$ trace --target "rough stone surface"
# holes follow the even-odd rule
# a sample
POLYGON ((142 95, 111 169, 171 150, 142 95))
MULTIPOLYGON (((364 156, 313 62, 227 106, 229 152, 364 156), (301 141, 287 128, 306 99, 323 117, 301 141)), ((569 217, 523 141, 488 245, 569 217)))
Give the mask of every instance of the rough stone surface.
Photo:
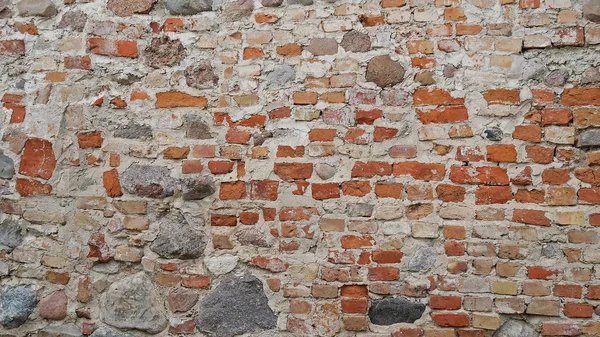
POLYGON ((193 15, 205 11, 212 11, 213 1, 211 0, 166 0, 165 5, 166 7, 172 15, 193 15))
POLYGON ((240 20, 251 15, 254 8, 254 2, 251 0, 238 0, 231 2, 227 3, 223 8, 223 14, 231 20, 240 20))
POLYGON ((580 132, 578 146, 600 146, 600 129, 591 129, 580 132))
POLYGON ((69 29, 73 31, 79 32, 83 32, 84 29, 87 22, 88 17, 86 13, 82 11, 78 10, 75 10, 64 13, 59 23, 57 28, 64 29, 69 29))
POLYGON ((158 296, 155 289, 152 281, 142 272, 141 272, 122 279, 111 284, 107 291, 102 296, 101 316, 104 322, 115 327, 125 329, 135 329, 144 331, 154 334, 158 333, 165 329, 168 323, 166 316, 161 310, 162 304, 159 304, 158 296))
POLYGON ((531 326, 526 323, 522 321, 516 320, 506 320, 500 327, 493 335, 493 337, 535 337, 539 335, 531 326))
POLYGON ((9 157, 7 156, 0 150, 0 178, 3 179, 12 179, 15 173, 14 161, 9 157))
POLYGON ((267 78, 269 85, 272 89, 283 88, 281 87, 289 86, 296 77, 296 73, 293 67, 289 65, 285 64, 281 65, 275 67, 272 71, 267 74, 267 78))
POLYGON ((211 65, 206 63, 194 66, 190 66, 185 69, 186 84, 191 87, 201 89, 214 88, 218 83, 219 78, 215 73, 211 65))
POLYGON ((208 257, 204 259, 205 264, 209 271, 217 276, 222 275, 228 273, 234 269, 239 261, 239 257, 228 254, 215 257, 208 257))
POLYGON ((242 245, 251 245, 261 247, 270 247, 269 242, 268 244, 266 236, 263 232, 253 229, 244 229, 237 232, 237 237, 239 241, 242 245))
POLYGON ((186 133, 186 137, 192 139, 209 139, 213 138, 210 129, 209 125, 204 122, 200 117, 192 115, 188 115, 185 122, 187 131, 186 133))
POLYGON ((591 84, 600 83, 600 70, 594 67, 590 67, 582 74, 582 78, 581 83, 585 85, 586 84, 591 84))
POLYGON ((425 309, 425 304, 414 302, 405 298, 386 298, 382 299, 372 300, 368 314, 372 323, 378 325, 389 325, 399 323, 412 323, 421 317, 425 309))
POLYGON ((583 6, 583 15, 586 19, 596 23, 600 23, 600 1, 596 0, 586 0, 583 6))
POLYGON ((394 61, 387 55, 372 57, 368 64, 366 74, 366 80, 374 83, 383 88, 383 87, 392 86, 401 82, 404 78, 405 69, 398 62, 394 61))
POLYGON ((169 292, 168 299, 168 303, 169 309, 173 312, 187 312, 195 306, 198 301, 199 296, 198 293, 193 290, 184 288, 178 288, 169 292))
POLYGON ((412 271, 426 271, 431 269, 434 265, 436 261, 437 255, 436 249, 433 247, 422 247, 417 249, 411 258, 408 265, 408 269, 412 271))
POLYGON ((33 311, 37 303, 36 294, 32 287, 28 285, 20 285, 16 286, 6 286, 0 287, 0 324, 8 329, 16 328, 22 325, 33 311))
POLYGON ((76 325, 72 324, 67 324, 63 325, 55 325, 47 327, 41 330, 37 335, 37 337, 83 337, 79 329, 76 325))
POLYGON ((261 4, 265 7, 279 7, 283 2, 283 0, 261 0, 261 4))
POLYGON ((160 223, 160 231, 157 237, 151 244, 150 249, 161 256, 167 258, 191 259, 201 256, 206 245, 206 241, 203 232, 196 228, 196 224, 190 223, 182 214, 177 214, 166 218, 160 223))
POLYGON ((142 197, 159 198, 173 195, 177 185, 177 181, 171 177, 168 168, 163 166, 155 166, 134 164, 125 170, 121 178, 121 186, 128 192, 142 197))
POLYGON ((569 71, 566 69, 558 69, 550 72, 546 77, 544 81, 545 84, 550 87, 559 87, 564 86, 564 85, 567 81, 569 77, 569 71))
POLYGON ((61 320, 66 317, 67 313, 67 309, 68 299, 64 291, 56 291, 42 298, 39 303, 39 312, 41 317, 52 320, 61 320))
POLYGON ((119 16, 129 16, 133 14, 146 14, 150 12, 156 0, 130 0, 126 1, 120 0, 108 0, 107 5, 108 9, 114 13, 119 16))
POLYGON ((201 200, 209 196, 214 194, 215 190, 214 180, 210 177, 200 177, 193 179, 188 179, 183 182, 183 196, 184 200, 201 200))
POLYGON ((328 164, 320 163, 316 165, 315 166, 315 170, 317 174, 321 179, 326 180, 330 179, 331 178, 336 174, 337 170, 334 166, 328 164))
POLYGON ((144 49, 144 60, 147 65, 154 68, 170 67, 171 66, 177 65, 186 57, 186 50, 180 40, 175 39, 171 39, 167 36, 163 36, 161 37, 153 38, 149 46, 144 49))
POLYGON ((106 327, 99 327, 98 329, 94 330, 94 332, 89 336, 92 337, 132 337, 134 336, 127 333, 119 332, 110 329, 106 327))
POLYGON ((120 126, 114 131, 113 136, 117 138, 147 140, 152 138, 153 130, 151 126, 147 125, 132 123, 128 123, 130 124, 120 126))
POLYGON ((360 53, 369 51, 371 47, 371 41, 369 35, 364 33, 353 30, 345 33, 340 45, 348 52, 353 52, 360 53))
POLYGON ((545 74, 547 70, 546 63, 540 58, 532 58, 527 61, 523 69, 522 78, 524 79, 522 80, 539 79, 545 74))
POLYGON ((17 3, 17 8, 19 12, 19 15, 24 17, 29 16, 33 16, 50 17, 55 16, 57 12, 56 8, 54 4, 51 0, 22 0, 17 3))
POLYGON ((245 333, 254 333, 275 328, 277 319, 268 304, 268 300, 264 292, 262 281, 247 272, 242 274, 231 274, 224 277, 216 288, 208 293, 200 302, 199 315, 196 322, 199 330, 213 335, 229 337, 245 333))
POLYGON ((484 133, 485 138, 492 141, 501 141, 503 137, 504 132, 500 128, 496 127, 490 127, 485 130, 484 133))
POLYGON ((309 45, 304 49, 316 56, 331 55, 337 54, 338 48, 338 44, 336 40, 332 38, 311 38, 309 45))

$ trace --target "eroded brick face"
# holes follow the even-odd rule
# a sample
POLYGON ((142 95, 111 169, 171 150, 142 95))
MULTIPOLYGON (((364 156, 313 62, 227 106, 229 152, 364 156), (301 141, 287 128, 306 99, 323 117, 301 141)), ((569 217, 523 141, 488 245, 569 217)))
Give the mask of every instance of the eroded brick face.
POLYGON ((0 303, 0 336, 114 336, 128 333, 138 336, 353 336, 475 337, 600 336, 600 234, 600 0, 385 0, 381 1, 245 0, 110 0, 106 1, 0 0, 0 303))

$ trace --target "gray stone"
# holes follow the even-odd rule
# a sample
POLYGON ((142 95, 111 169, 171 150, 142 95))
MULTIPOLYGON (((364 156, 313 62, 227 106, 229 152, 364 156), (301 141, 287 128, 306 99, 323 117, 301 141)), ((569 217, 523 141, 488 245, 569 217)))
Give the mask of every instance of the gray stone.
POLYGON ((565 85, 569 77, 569 73, 568 70, 563 68, 564 69, 557 69, 552 71, 545 77, 544 82, 547 86, 552 87, 561 87, 565 85))
POLYGON ((212 11, 213 1, 211 0, 166 0, 165 5, 171 14, 176 15, 193 15, 205 11, 212 11))
POLYGON ((112 75, 112 80, 122 85, 127 85, 127 86, 140 81, 142 77, 139 75, 129 73, 125 70, 123 71, 119 71, 119 72, 112 75))
POLYGON ((296 74, 294 68, 287 64, 283 64, 275 67, 273 71, 269 72, 267 75, 267 81, 269 88, 274 89, 281 88, 288 85, 295 80, 296 74))
POLYGON ((62 29, 69 29, 73 31, 79 32, 83 32, 85 25, 87 21, 87 15, 82 11, 78 10, 75 10, 64 13, 59 24, 57 28, 62 29))
POLYGON ((3 179, 12 179, 15 173, 14 165, 14 161, 9 157, 5 155, 4 154, 2 150, 0 150, 0 178, 3 179))
POLYGON ((502 140, 503 136, 503 130, 497 127, 489 127, 491 128, 487 128, 484 132, 484 137, 492 141, 498 141, 502 140))
POLYGON ((273 135, 272 131, 263 129, 258 129, 260 130, 256 130, 252 131, 252 137, 254 142, 254 146, 261 146, 268 138, 272 138, 274 136, 273 135))
POLYGON ((341 46, 348 52, 366 52, 370 50, 371 45, 371 41, 369 35, 355 30, 351 30, 345 34, 341 42, 341 46))
POLYGON ((18 247, 21 243, 23 239, 21 232, 22 231, 21 227, 9 219, 5 219, 0 225, 0 248, 4 249, 5 247, 12 248, 18 247))
POLYGON ((370 217, 373 213, 374 206, 366 203, 350 203, 352 204, 348 204, 348 216, 353 217, 370 217))
POLYGON ((399 323, 412 323, 421 317, 425 309, 425 305, 421 303, 413 302, 405 298, 385 298, 381 299, 372 300, 368 315, 372 323, 378 325, 389 325, 399 323))
POLYGON ((67 325, 62 325, 50 326, 43 329, 37 334, 37 337, 82 337, 80 330, 76 325, 72 324, 65 324, 67 325))
POLYGON ((150 246, 150 249, 161 256, 167 258, 190 259, 196 258, 201 256, 206 246, 206 241, 204 237, 204 233, 200 230, 196 228, 195 224, 190 223, 182 214, 175 214, 165 218, 160 225, 160 230, 157 237, 150 246))
POLYGON ((214 180, 210 177, 199 177, 185 180, 183 184, 183 200, 201 200, 215 193, 215 187, 214 180))
POLYGON ((123 278, 113 283, 106 292, 102 295, 101 302, 101 317, 104 322, 117 328, 142 330, 154 334, 161 332, 167 327, 168 321, 165 315, 160 309, 163 305, 159 300, 152 281, 143 271, 136 274, 123 278))
POLYGON ((176 39, 172 40, 166 35, 152 39, 151 44, 144 49, 144 61, 146 65, 155 68, 161 68, 167 66, 172 66, 177 65, 186 57, 186 50, 180 40, 176 39))
POLYGON ((243 19, 251 15, 254 9, 254 4, 253 0, 237 0, 226 4, 223 8, 223 15, 228 19, 234 21, 243 19))
POLYGON ((299 4, 301 5, 308 6, 313 4, 315 2, 312 0, 288 0, 288 4, 291 5, 299 4))
POLYGON ((421 247, 416 250, 409 262, 408 266, 408 270, 413 271, 426 271, 432 268, 436 261, 437 257, 437 253, 435 247, 421 247))
POLYGON ((186 80, 186 84, 191 87, 199 89, 207 89, 214 88, 218 83, 219 78, 214 72, 213 68, 210 64, 206 63, 202 63, 195 66, 190 66, 185 69, 184 73, 186 80))
POLYGON ((12 16, 12 13, 9 7, 9 0, 0 0, 0 19, 7 18, 8 18, 12 16))
POLYGON ((276 328, 277 318, 268 304, 268 300, 264 292, 262 282, 257 278, 248 272, 241 274, 231 274, 224 277, 216 288, 205 295, 200 304, 198 317, 196 322, 199 330, 215 336, 230 337, 241 334, 248 333, 256 334, 260 331, 276 328))
POLYGON ((583 146, 600 146, 600 129, 591 129, 580 132, 578 146, 582 147, 583 146))
POLYGON ((147 125, 138 124, 133 122, 128 123, 130 124, 120 126, 119 128, 114 131, 113 136, 117 138, 132 139, 146 140, 151 139, 153 135, 153 131, 151 126, 147 125))
POLYGON ((380 55, 372 58, 367 65, 366 78, 367 82, 373 82, 383 88, 383 87, 392 86, 399 83, 403 80, 405 72, 404 68, 398 62, 394 61, 387 55, 380 55))
POLYGON ((261 0, 261 4, 265 7, 279 7, 283 2, 283 0, 261 0))
POLYGON ((583 16, 588 20, 589 20, 593 22, 600 23, 600 0, 587 0, 583 7, 583 16))
POLYGON ((539 58, 532 58, 534 59, 527 60, 526 64, 523 69, 522 78, 523 80, 538 79, 545 74, 547 70, 546 65, 543 59, 539 58))
POLYGON ((243 229, 236 234, 239 242, 243 245, 249 245, 261 247, 271 247, 267 241, 266 235, 262 232, 258 230, 254 229, 243 229))
POLYGON ((337 172, 337 168, 331 165, 322 163, 320 163, 315 165, 315 170, 317 174, 321 179, 326 180, 332 178, 337 172))
POLYGON ((548 243, 542 247, 541 253, 543 257, 550 258, 556 258, 562 255, 562 251, 559 243, 548 243))
POLYGON ((0 323, 5 328, 9 329, 16 328, 23 324, 28 318, 35 308, 37 301, 35 292, 30 285, 18 285, 16 286, 8 286, 0 287, 0 323))
POLYGON ((199 116, 188 114, 186 117, 185 126, 186 124, 186 137, 192 139, 209 139, 213 138, 213 137, 210 131, 210 126, 203 121, 199 116))
POLYGON ((529 325, 523 321, 513 320, 508 320, 503 323, 501 327, 493 333, 493 337, 534 337, 538 336, 537 332, 529 325))
POLYGON ((178 288, 171 291, 168 296, 168 301, 169 309, 173 312, 186 312, 190 310, 197 302, 199 297, 198 293, 193 290, 185 288, 178 288))
POLYGON ((170 171, 167 167, 147 165, 133 164, 124 171, 121 177, 121 186, 128 192, 143 197, 158 198, 162 198, 173 195, 178 184, 177 179, 170 177, 170 171))
POLYGON ((24 17, 29 16, 35 16, 50 17, 56 15, 57 11, 54 3, 50 0, 22 0, 18 2, 17 6, 19 13, 19 15, 24 17))
POLYGON ((311 38, 309 45, 305 49, 311 53, 316 56, 331 55, 337 54, 338 48, 338 44, 336 40, 332 38, 311 38))
POLYGON ((206 266, 211 273, 218 276, 226 274, 232 271, 236 267, 240 257, 229 254, 225 254, 220 256, 210 257, 206 257, 204 260, 206 266))
POLYGON ((582 75, 581 83, 582 85, 600 83, 600 72, 597 68, 593 67, 588 67, 590 68, 586 69, 582 75))
POLYGON ((94 331, 89 337, 133 337, 135 336, 125 333, 119 332, 109 329, 105 327, 100 327, 94 331))
POLYGON ((454 78, 457 70, 458 70, 458 68, 452 65, 445 65, 443 69, 443 73, 445 77, 450 78, 454 78))
POLYGON ((151 11, 154 4, 156 0, 108 0, 107 6, 110 11, 119 16, 129 16, 135 14, 147 14, 151 11))

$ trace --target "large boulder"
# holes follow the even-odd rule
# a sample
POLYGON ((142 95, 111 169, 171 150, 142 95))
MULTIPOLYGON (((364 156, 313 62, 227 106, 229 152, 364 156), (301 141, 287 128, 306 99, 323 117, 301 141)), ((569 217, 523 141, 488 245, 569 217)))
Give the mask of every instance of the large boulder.
POLYGON ((178 183, 176 179, 171 177, 169 169, 163 166, 158 166, 133 164, 123 172, 121 179, 121 186, 128 192, 143 197, 158 198, 162 198, 173 195, 177 187, 178 183))
POLYGON ((125 329, 135 329, 144 331, 154 334, 161 332, 167 327, 168 323, 166 316, 160 308, 163 306, 156 293, 153 283, 144 272, 141 272, 121 279, 113 283, 106 292, 102 295, 101 302, 101 317, 104 322, 115 327, 125 329))
POLYGON ((268 304, 268 300, 264 292, 262 282, 248 272, 241 274, 231 274, 224 277, 216 288, 208 293, 202 300, 200 304, 198 317, 196 322, 198 329, 212 336, 227 337, 248 333, 259 336, 259 331, 276 328, 277 318, 268 304))
POLYGON ((0 324, 5 328, 9 329, 16 328, 23 324, 28 318, 35 308, 37 301, 35 292, 31 286, 27 285, 19 285, 15 286, 8 286, 0 287, 0 324))
POLYGON ((412 323, 421 317, 425 309, 425 305, 421 303, 411 301, 405 298, 385 298, 383 299, 377 299, 372 301, 368 314, 372 323, 378 325, 390 325, 398 323, 412 323))
POLYGON ((206 246, 206 240, 202 231, 192 224, 181 214, 177 214, 165 218, 160 225, 160 230, 157 237, 149 247, 154 252, 165 258, 191 259, 196 258, 201 256, 206 246))

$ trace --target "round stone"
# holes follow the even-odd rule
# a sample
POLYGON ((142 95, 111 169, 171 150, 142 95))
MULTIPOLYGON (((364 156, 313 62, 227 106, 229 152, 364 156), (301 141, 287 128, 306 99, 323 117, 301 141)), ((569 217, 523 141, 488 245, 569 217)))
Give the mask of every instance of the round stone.
POLYGON ((383 88, 384 87, 392 86, 401 82, 404 78, 405 70, 400 63, 394 61, 387 55, 372 57, 368 64, 366 74, 366 80, 374 83, 383 88))
POLYGON ((346 51, 359 53, 362 52, 368 52, 371 46, 371 42, 370 38, 367 34, 357 31, 353 30, 348 32, 344 36, 342 40, 341 45, 346 51))

